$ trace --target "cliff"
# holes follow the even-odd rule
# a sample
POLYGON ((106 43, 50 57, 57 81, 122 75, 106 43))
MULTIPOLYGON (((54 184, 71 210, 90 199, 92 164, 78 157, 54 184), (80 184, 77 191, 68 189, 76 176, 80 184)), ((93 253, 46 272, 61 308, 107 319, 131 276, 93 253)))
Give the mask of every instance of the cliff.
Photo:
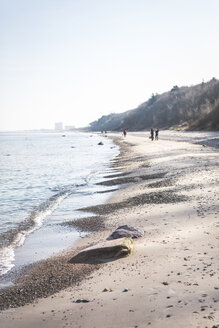
POLYGON ((172 128, 179 129, 204 130, 219 130, 219 80, 213 78, 208 82, 189 87, 181 87, 175 86, 169 91, 159 95, 154 93, 151 98, 136 108, 123 113, 106 115, 91 123, 89 129, 92 131, 99 131, 104 130, 119 131, 126 129, 130 131, 137 131, 148 129, 151 127, 157 128, 168 129, 172 128))

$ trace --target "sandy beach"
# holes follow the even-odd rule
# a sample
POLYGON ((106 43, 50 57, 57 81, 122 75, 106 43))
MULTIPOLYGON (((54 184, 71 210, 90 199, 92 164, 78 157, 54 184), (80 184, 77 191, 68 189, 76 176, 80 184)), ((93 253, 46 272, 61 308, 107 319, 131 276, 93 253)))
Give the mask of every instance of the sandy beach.
POLYGON ((91 207, 81 210, 93 213, 95 217, 67 223, 89 234, 78 242, 77 246, 53 258, 28 267, 18 278, 14 287, 0 291, 0 319, 2 328, 56 327, 97 328, 123 327, 184 328, 194 327, 199 328, 219 328, 219 263, 218 168, 219 156, 218 149, 202 143, 196 144, 180 139, 176 141, 168 134, 161 140, 152 142, 145 133, 128 133, 126 139, 118 134, 108 134, 120 146, 121 152, 112 163, 108 176, 101 184, 112 186, 112 191, 118 184, 121 188, 116 191, 106 204, 91 207), (130 256, 98 264, 72 264, 67 261, 79 250, 106 240, 117 227, 124 224, 134 225, 144 230, 144 236, 134 240, 134 251, 130 256))

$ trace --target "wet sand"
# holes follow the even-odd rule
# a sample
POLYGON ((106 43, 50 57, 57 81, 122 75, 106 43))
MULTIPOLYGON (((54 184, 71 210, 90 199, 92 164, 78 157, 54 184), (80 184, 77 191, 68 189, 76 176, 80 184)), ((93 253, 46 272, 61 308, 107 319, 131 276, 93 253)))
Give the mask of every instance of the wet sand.
POLYGON ((219 281, 218 277, 219 261, 218 254, 219 238, 218 199, 218 163, 219 155, 217 149, 191 143, 168 140, 151 141, 143 135, 129 134, 125 139, 117 135, 110 135, 121 148, 120 154, 112 163, 115 172, 107 177, 109 186, 120 185, 120 188, 106 204, 80 210, 91 211, 95 217, 68 223, 70 230, 72 226, 82 231, 91 232, 88 236, 79 241, 76 248, 64 252, 60 255, 27 268, 19 278, 14 287, 0 292, 0 308, 5 310, 0 313, 1 327, 124 327, 200 327, 215 328, 219 323, 219 281), (107 239, 113 230, 123 224, 136 225, 145 231, 144 237, 135 240, 134 251, 131 256, 102 264, 71 264, 67 262, 77 250, 107 239))

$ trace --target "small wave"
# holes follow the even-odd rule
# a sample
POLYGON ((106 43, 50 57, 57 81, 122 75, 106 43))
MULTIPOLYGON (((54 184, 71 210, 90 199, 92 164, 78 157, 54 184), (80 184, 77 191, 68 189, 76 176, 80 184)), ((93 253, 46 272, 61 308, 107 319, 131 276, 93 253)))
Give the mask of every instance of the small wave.
POLYGON ((59 192, 59 194, 64 193, 68 193, 68 195, 72 194, 76 192, 77 192, 76 188, 82 187, 86 185, 88 183, 84 183, 84 182, 82 183, 75 184, 71 185, 73 184, 62 186, 63 187, 58 186, 50 188, 51 191, 54 192, 59 192))
POLYGON ((11 270, 14 266, 13 262, 14 262, 15 257, 14 252, 14 250, 12 246, 8 246, 10 247, 4 247, 1 249, 0 250, 0 276, 4 275, 6 273, 11 270))
POLYGON ((9 271, 14 267, 14 261, 15 257, 14 250, 24 244, 26 237, 42 226, 44 221, 46 217, 52 213, 65 198, 69 195, 69 191, 65 191, 55 195, 50 198, 44 202, 31 213, 27 220, 20 223, 17 227, 6 232, 1 235, 4 244, 0 249, 0 276, 3 275, 9 271))
POLYGON ((86 184, 89 184, 90 180, 94 177, 99 175, 100 171, 99 173, 99 170, 94 170, 90 172, 84 179, 84 182, 85 180, 86 184))

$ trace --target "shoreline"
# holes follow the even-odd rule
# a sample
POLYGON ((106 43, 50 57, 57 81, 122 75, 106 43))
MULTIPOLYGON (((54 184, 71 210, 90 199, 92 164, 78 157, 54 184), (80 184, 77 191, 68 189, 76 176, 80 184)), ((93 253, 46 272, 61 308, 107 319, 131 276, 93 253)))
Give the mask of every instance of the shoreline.
MULTIPOLYGON (((130 134, 124 139, 117 135, 109 135, 122 146, 120 153, 112 164, 115 169, 115 177, 108 177, 111 183, 117 182, 120 186, 107 203, 89 208, 94 213, 100 214, 96 219, 96 231, 77 242, 78 250, 106 239, 113 230, 123 223, 135 225, 145 230, 145 236, 135 241, 134 253, 130 257, 99 265, 85 264, 75 266, 75 276, 72 280, 72 265, 66 264, 67 259, 73 256, 73 251, 69 250, 61 255, 46 262, 44 268, 38 266, 38 273, 56 267, 56 271, 49 271, 51 275, 58 275, 53 280, 47 279, 45 287, 49 296, 49 288, 53 287, 53 292, 61 291, 46 299, 39 299, 35 303, 2 312, 3 327, 13 327, 13 318, 22 317, 17 327, 29 327, 23 323, 27 319, 30 326, 32 321, 40 327, 44 327, 45 319, 48 327, 52 327, 54 316, 61 327, 62 311, 65 307, 74 312, 74 318, 68 316, 68 325, 74 327, 101 327, 104 321, 105 327, 144 327, 148 325, 152 327, 193 327, 198 325, 210 328, 219 321, 217 312, 219 301, 217 297, 218 289, 216 252, 218 240, 216 236, 216 183, 214 175, 218 158, 215 150, 204 149, 199 145, 160 140, 154 143, 139 136, 134 136, 130 134), (89 303, 80 307, 75 302, 80 295, 90 299, 89 303), (54 287, 57 277, 61 277, 63 285, 60 289, 54 287), (103 289, 109 287, 113 289, 112 293, 102 293, 103 289), (115 316, 114 324, 110 325, 110 314, 115 316), (66 304, 62 304, 62 297, 65 297, 66 304), (46 309, 46 315, 42 313, 42 307, 46 309), (121 293, 126 288, 131 292, 121 293), (51 306, 56 310, 49 313, 51 306), (121 175, 116 176, 117 168, 121 175), (95 318, 95 310, 99 311, 95 318), (30 312, 34 313, 30 319, 30 312), (199 295, 196 289, 200 289, 199 295), (68 275, 63 278, 67 271, 68 275)), ((37 288, 42 298, 43 283, 38 280, 39 284, 37 288)), ((86 230, 86 218, 83 223, 81 228, 86 230)), ((32 277, 37 279, 37 272, 32 277)), ((27 286, 32 283, 29 279, 27 286)), ((89 221, 90 229, 93 225, 89 221)))
POLYGON ((60 134, 47 136, 26 134, 20 138, 15 135, 8 134, 4 139, 3 154, 8 150, 9 157, 3 155, 2 168, 2 175, 4 182, 1 187, 2 198, 1 207, 0 250, 0 287, 4 287, 3 278, 11 269, 15 271, 24 266, 50 257, 71 246, 80 236, 77 231, 70 230, 60 224, 64 221, 78 218, 87 215, 76 210, 80 206, 86 206, 105 202, 111 195, 103 192, 110 188, 96 185, 96 183, 103 180, 103 176, 107 171, 110 164, 110 160, 118 154, 118 150, 111 140, 106 138, 99 134, 78 134, 72 133, 63 138, 60 134), (23 158, 19 156, 20 149, 25 149, 23 158), (100 147, 98 143, 104 139, 104 148, 100 147), (29 167, 28 171, 22 169, 25 165, 29 167), (8 176, 8 167, 12 172, 8 176), (50 148, 48 153, 46 145, 50 148), (59 244, 55 241, 60 239, 59 244), (39 154, 37 159, 35 153, 39 154), (44 164, 41 169, 42 160, 44 164))
MULTIPOLYGON (((77 285, 94 271, 100 269, 97 264, 95 268, 92 264, 77 264, 73 265, 68 263, 68 260, 75 254, 82 249, 93 244, 94 245, 95 233, 108 230, 101 215, 92 216, 95 214, 93 212, 91 216, 86 217, 75 220, 64 222, 62 225, 70 228, 73 227, 80 232, 88 233, 87 235, 82 237, 75 242, 74 245, 46 259, 41 260, 25 266, 16 270, 12 270, 0 279, 6 282, 6 287, 1 289, 0 290, 0 311, 18 307, 35 302, 39 299, 50 296, 71 286, 77 285), (62 281, 58 280, 60 275, 63 277, 62 281), (7 283, 9 283, 9 287, 7 287, 7 283)), ((99 191, 99 193, 110 193, 118 191, 118 189, 109 189, 111 190, 99 191)), ((125 173, 116 173, 117 169, 114 169, 114 174, 119 176, 125 173)), ((76 209, 86 212, 86 207, 82 209, 76 209)), ((112 179, 113 175, 106 175, 112 179)), ((113 161, 121 154, 119 153, 113 161)), ((112 165, 108 166, 111 170, 112 165)), ((95 241, 98 242, 98 236, 95 241)))

